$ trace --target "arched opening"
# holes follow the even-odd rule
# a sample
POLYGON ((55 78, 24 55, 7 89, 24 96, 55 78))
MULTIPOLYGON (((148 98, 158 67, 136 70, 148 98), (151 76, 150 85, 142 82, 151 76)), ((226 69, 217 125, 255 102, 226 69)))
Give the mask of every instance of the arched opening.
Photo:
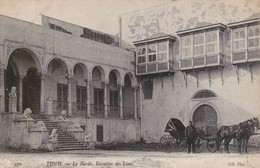
POLYGON ((214 108, 209 105, 205 104, 200 106, 194 111, 193 116, 193 123, 195 127, 203 128, 208 135, 211 135, 216 133, 217 131, 217 121, 218 119, 217 114, 214 108))
POLYGON ((104 115, 104 85, 101 83, 103 82, 105 77, 104 76, 104 71, 101 67, 97 66, 93 68, 92 73, 92 83, 91 87, 93 91, 93 93, 91 94, 93 98, 91 101, 91 116, 99 117, 103 117, 104 115))
POLYGON ((27 108, 31 108, 32 112, 36 113, 40 113, 40 96, 41 96, 39 91, 41 88, 41 81, 40 76, 37 72, 36 68, 30 68, 27 72, 27 73, 23 81, 23 110, 25 110, 27 108))
POLYGON ((87 77, 87 72, 86 68, 84 64, 79 63, 75 65, 73 71, 74 74, 73 79, 75 81, 76 89, 76 97, 73 97, 72 102, 73 115, 78 116, 86 116, 87 114, 87 90, 86 85, 87 85, 85 80, 87 77))
POLYGON ((49 91, 49 95, 51 95, 53 100, 53 114, 58 115, 60 115, 60 113, 63 109, 64 110, 68 112, 68 82, 66 78, 66 77, 68 74, 68 69, 66 63, 60 59, 55 58, 50 61, 48 65, 47 72, 45 89, 49 91))
POLYGON ((26 108, 31 108, 33 113, 40 113, 41 99, 41 81, 39 73, 38 73, 41 69, 39 61, 35 55, 28 49, 21 48, 13 51, 8 59, 7 68, 5 71, 5 80, 4 84, 5 88, 5 110, 9 112, 9 95, 12 87, 16 87, 16 97, 17 95, 16 110, 22 112, 26 108))
POLYGON ((120 111, 119 94, 119 88, 117 86, 117 81, 118 81, 116 73, 118 73, 118 72, 114 70, 110 72, 109 77, 109 104, 110 104, 108 108, 109 112, 108 111, 108 116, 114 118, 119 118, 120 116, 120 111))
POLYGON ((123 89, 123 114, 124 118, 134 118, 134 91, 133 91, 131 83, 132 83, 131 78, 129 74, 126 74, 124 78, 124 84, 125 82, 123 89))
POLYGON ((196 99, 207 98, 217 97, 217 95, 213 92, 214 91, 208 90, 204 89, 206 90, 201 90, 195 93, 192 97, 192 99, 196 99))

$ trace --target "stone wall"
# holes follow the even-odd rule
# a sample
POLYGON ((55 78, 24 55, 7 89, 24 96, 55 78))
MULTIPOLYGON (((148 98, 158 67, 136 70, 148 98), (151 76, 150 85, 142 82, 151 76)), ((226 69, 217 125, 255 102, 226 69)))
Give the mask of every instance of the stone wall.
POLYGON ((21 115, 21 113, 0 113, 0 128, 1 126, 0 135, 0 144, 6 147, 20 148, 26 146, 32 149, 43 149, 45 148, 44 144, 49 142, 48 141, 48 133, 46 129, 46 131, 40 130, 30 130, 31 126, 35 123, 31 120, 20 120, 19 118, 21 115))
POLYGON ((122 142, 126 143, 131 142, 135 142, 140 140, 140 120, 128 120, 116 119, 96 118, 88 118, 90 119, 74 117, 69 119, 71 122, 80 124, 81 126, 85 126, 85 130, 86 134, 90 131, 92 132, 94 141, 97 141, 97 135, 96 137, 97 131, 96 129, 98 124, 103 126, 103 142, 101 143, 110 143, 115 142, 119 143, 122 142))

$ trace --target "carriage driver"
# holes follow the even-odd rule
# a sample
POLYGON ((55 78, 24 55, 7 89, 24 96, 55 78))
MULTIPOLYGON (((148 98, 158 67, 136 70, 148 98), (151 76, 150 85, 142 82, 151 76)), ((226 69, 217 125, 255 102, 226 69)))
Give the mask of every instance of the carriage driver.
POLYGON ((188 153, 190 153, 191 152, 191 148, 192 146, 192 151, 194 154, 195 152, 195 148, 196 132, 196 128, 192 125, 192 121, 189 121, 189 126, 186 127, 185 131, 185 135, 187 139, 188 153))

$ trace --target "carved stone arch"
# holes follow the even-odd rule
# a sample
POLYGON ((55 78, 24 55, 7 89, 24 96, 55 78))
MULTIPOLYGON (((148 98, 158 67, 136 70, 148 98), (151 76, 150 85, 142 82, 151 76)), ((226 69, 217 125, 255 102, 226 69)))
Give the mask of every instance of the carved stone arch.
POLYGON ((201 90, 195 93, 192 97, 192 99, 196 99, 207 98, 217 97, 216 93, 214 93, 214 92, 210 90, 204 89, 205 90, 201 90))
POLYGON ((130 75, 129 76, 131 80, 131 85, 132 87, 137 86, 137 82, 135 76, 134 77, 133 73, 129 72, 126 72, 124 75, 124 79, 126 75, 130 75))
POLYGON ((6 57, 6 61, 4 66, 7 67, 10 57, 14 54, 20 50, 27 52, 32 58, 36 66, 38 72, 42 72, 43 68, 42 70, 42 65, 39 58, 37 56, 35 52, 27 48, 22 48, 18 47, 14 49, 13 49, 11 53, 10 51, 10 54, 6 57))
POLYGON ((51 62, 52 64, 52 61, 56 61, 61 64, 62 67, 64 72, 64 75, 70 77, 68 76, 72 76, 72 73, 70 68, 64 59, 55 57, 53 57, 49 59, 46 65, 46 73, 48 73, 48 68, 51 62))
POLYGON ((110 70, 109 75, 110 78, 110 73, 113 72, 115 73, 117 80, 117 84, 119 85, 123 84, 121 82, 121 76, 119 71, 115 69, 111 69, 113 70, 110 70))
POLYGON ((105 82, 106 78, 105 70, 100 66, 99 65, 95 65, 91 67, 93 68, 90 69, 90 78, 89 76, 90 80, 93 80, 93 72, 96 67, 99 71, 101 75, 101 81, 104 82, 105 82))
POLYGON ((83 63, 79 62, 75 62, 77 63, 73 64, 72 69, 72 73, 73 77, 75 74, 75 70, 76 66, 80 66, 82 68, 83 72, 83 77, 84 79, 88 79, 88 71, 87 66, 83 63))
POLYGON ((5 41, 4 59, 3 62, 4 66, 7 67, 9 59, 13 52, 20 49, 21 50, 23 50, 29 53, 32 57, 35 63, 38 70, 38 71, 43 72, 43 62, 39 62, 41 61, 44 53, 44 51, 42 47, 33 46, 26 43, 28 42, 19 42, 5 41))

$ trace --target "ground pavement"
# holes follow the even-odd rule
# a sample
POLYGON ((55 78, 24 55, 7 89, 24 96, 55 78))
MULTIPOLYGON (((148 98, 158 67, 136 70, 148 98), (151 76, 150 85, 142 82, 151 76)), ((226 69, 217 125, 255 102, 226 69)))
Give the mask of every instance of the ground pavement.
POLYGON ((139 168, 170 168, 174 167, 183 168, 189 167, 196 168, 200 168, 204 167, 208 168, 215 167, 220 167, 222 168, 227 167, 232 168, 236 167, 249 168, 260 168, 260 152, 256 150, 251 152, 250 154, 246 154, 242 155, 237 153, 226 154, 214 153, 207 153, 207 152, 195 154, 188 154, 185 152, 177 153, 173 152, 171 153, 167 153, 159 151, 148 152, 138 151, 122 151, 88 150, 78 150, 76 151, 50 152, 51 153, 12 153, 10 152, 0 153, 0 168, 16 167, 27 168, 54 168, 58 167, 73 168, 108 168, 112 167, 121 168, 130 168, 134 167, 139 168))

